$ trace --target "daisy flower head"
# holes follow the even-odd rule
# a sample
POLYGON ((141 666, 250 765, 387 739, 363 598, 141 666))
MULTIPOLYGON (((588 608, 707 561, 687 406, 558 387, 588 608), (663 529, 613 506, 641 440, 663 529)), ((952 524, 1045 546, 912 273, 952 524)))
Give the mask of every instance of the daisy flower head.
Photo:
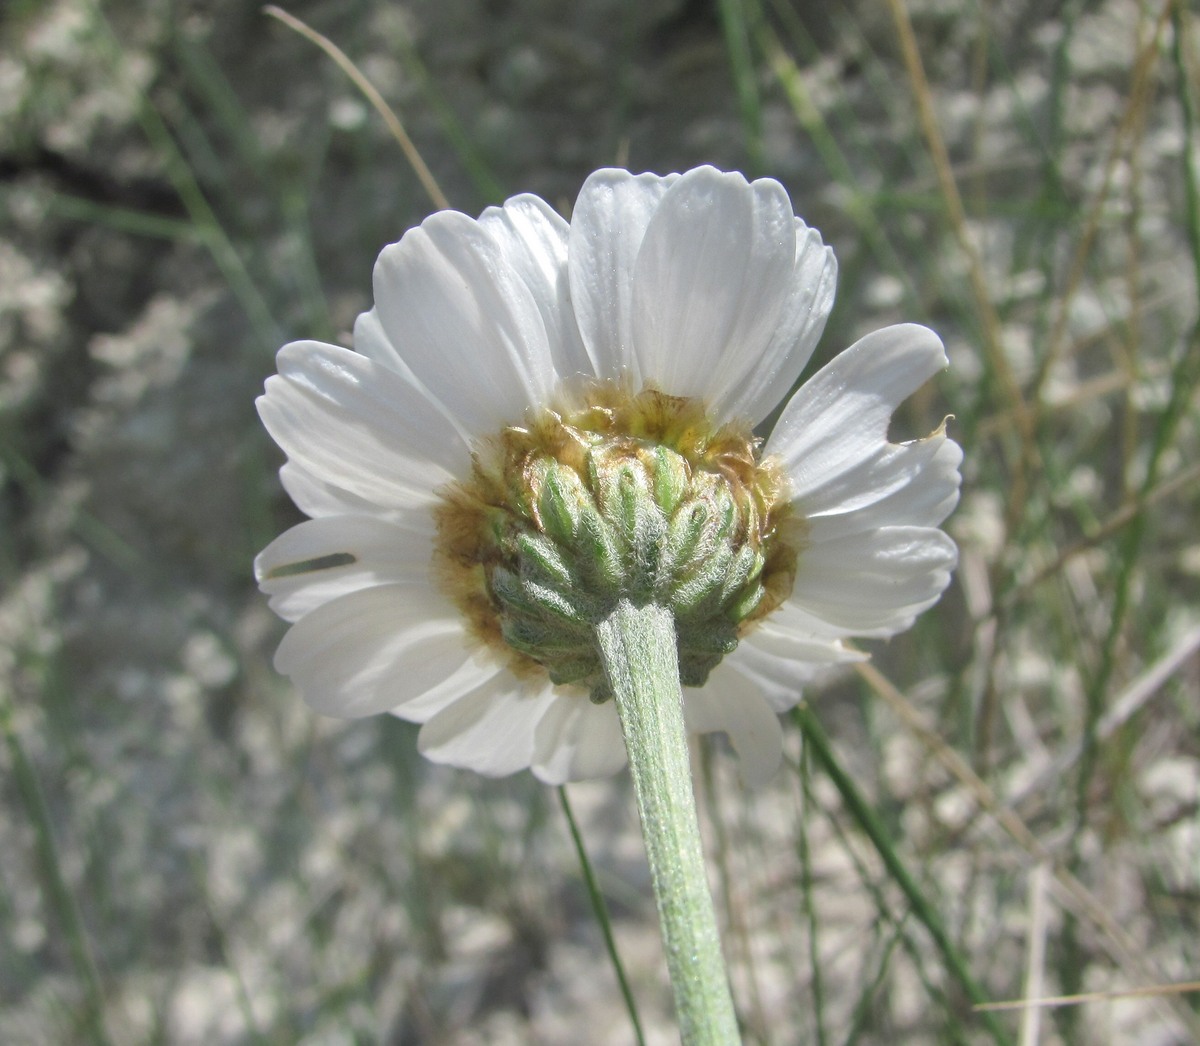
POLYGON ((374 308, 356 321, 353 350, 311 341, 287 344, 258 404, 263 423, 287 456, 281 482, 308 520, 285 532, 258 556, 255 573, 274 610, 290 623, 275 663, 320 713, 348 718, 387 712, 421 724, 418 747, 428 758, 497 776, 528 768, 548 784, 611 774, 626 762, 620 723, 596 649, 596 624, 622 599, 665 606, 675 621, 685 720, 690 732, 726 732, 751 783, 769 778, 781 758, 779 714, 799 702, 802 684, 829 665, 863 658, 844 640, 898 633, 941 596, 956 561, 956 546, 938 527, 957 502, 961 451, 942 429, 912 444, 889 443, 887 424, 899 404, 947 363, 939 337, 924 327, 902 324, 871 333, 843 352, 791 396, 765 444, 752 431, 788 395, 812 353, 831 307, 837 270, 832 251, 797 217, 782 185, 705 167, 666 177, 602 169, 586 179, 569 223, 536 196, 519 195, 479 216, 440 211, 384 249, 374 269, 374 308))

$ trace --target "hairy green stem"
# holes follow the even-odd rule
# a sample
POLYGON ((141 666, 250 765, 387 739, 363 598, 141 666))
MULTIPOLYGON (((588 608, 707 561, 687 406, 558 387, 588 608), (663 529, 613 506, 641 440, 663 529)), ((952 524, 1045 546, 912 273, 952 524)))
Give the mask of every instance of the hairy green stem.
POLYGON ((673 616, 667 609, 653 604, 639 606, 623 599, 595 629, 605 675, 615 698, 626 743, 657 904, 682 1040, 686 1046, 727 1046, 740 1040, 705 869, 689 763, 673 616))

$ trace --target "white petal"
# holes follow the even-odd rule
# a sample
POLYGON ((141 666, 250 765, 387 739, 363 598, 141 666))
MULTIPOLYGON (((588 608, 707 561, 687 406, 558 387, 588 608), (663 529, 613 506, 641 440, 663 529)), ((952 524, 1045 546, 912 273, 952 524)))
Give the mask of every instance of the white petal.
POLYGON ((383 508, 413 508, 432 502, 434 491, 462 473, 469 458, 467 449, 436 408, 397 372, 344 348, 313 342, 287 344, 277 355, 279 374, 267 379, 265 395, 256 402, 265 427, 287 455, 311 475, 383 508))
POLYGON ((843 646, 840 640, 806 627, 811 619, 788 604, 785 605, 761 622, 740 641, 737 651, 756 651, 778 659, 783 664, 791 664, 799 681, 806 681, 811 675, 810 669, 864 659, 864 655, 843 646))
POLYGON ((633 338, 643 380, 672 395, 700 398, 719 415, 750 375, 761 367, 787 298, 795 259, 795 220, 787 193, 779 183, 765 178, 749 184, 740 174, 725 174, 707 166, 686 173, 668 189, 647 227, 634 272, 633 305, 633 338))
POLYGON ((770 779, 779 767, 782 751, 782 735, 778 718, 755 683, 737 670, 736 666, 726 660, 713 670, 706 684, 700 688, 684 688, 684 711, 688 730, 695 733, 725 732, 738 756, 743 780, 749 787, 759 787, 770 779))
POLYGON ((808 637, 820 644, 838 641, 856 635, 855 629, 835 624, 815 614, 789 596, 782 604, 774 609, 766 619, 758 624, 748 634, 752 639, 763 627, 769 632, 778 632, 785 636, 808 637))
POLYGON ((559 785, 570 781, 599 778, 616 773, 626 764, 627 756, 615 702, 609 701, 599 705, 593 704, 582 690, 577 692, 560 690, 560 694, 537 726, 532 770, 535 775, 546 784, 559 785))
POLYGON ((962 459, 961 447, 940 432, 926 439, 903 445, 887 444, 843 474, 835 484, 827 485, 820 495, 794 501, 796 508, 807 520, 809 541, 814 544, 829 539, 884 526, 938 526, 957 504, 961 479, 959 469, 962 459))
POLYGON ((800 554, 795 584, 788 602, 827 622, 847 629, 858 635, 890 635, 910 627, 916 614, 933 604, 947 586, 958 555, 953 541, 940 530, 923 527, 884 527, 877 530, 849 535, 806 547, 800 554))
POLYGON ((489 674, 484 662, 474 662, 459 612, 429 585, 387 584, 355 591, 318 607, 291 626, 274 657, 277 670, 290 677, 311 707, 323 714, 344 718, 370 715, 404 706, 404 718, 418 718, 471 689, 489 674))
POLYGON ((555 373, 562 379, 577 375, 593 376, 594 372, 581 338, 571 305, 567 259, 570 225, 544 201, 534 195, 522 195, 507 200, 502 208, 492 207, 484 211, 479 221, 497 243, 509 266, 523 280, 540 312, 545 329, 555 373))
POLYGON ((797 218, 795 222, 796 248, 788 295, 779 316, 773 336, 758 365, 749 371, 733 395, 724 401, 722 409, 726 417, 744 419, 754 426, 766 417, 792 388, 809 360, 820 338, 833 305, 837 276, 837 264, 832 249, 824 245, 819 233, 797 218))
POLYGON ((635 355, 632 328, 634 267, 647 227, 665 192, 680 176, 634 175, 622 170, 604 169, 591 174, 582 187, 572 215, 569 250, 569 277, 571 297, 582 338, 597 377, 618 380, 627 376, 638 389, 645 382, 635 355))
POLYGON ((421 730, 418 739, 419 752, 433 761, 470 769, 489 776, 502 776, 528 767, 533 759, 537 725, 557 698, 552 687, 531 687, 506 670, 502 671, 428 720, 421 730))
POLYGON ((381 364, 411 379, 413 374, 397 348, 388 337, 379 318, 377 310, 373 309, 359 315, 354 323, 353 342, 356 351, 381 364))
POLYGON ((784 613, 788 607, 782 607, 740 641, 738 648, 731 657, 736 668, 758 684, 766 700, 778 714, 795 706, 803 695, 802 687, 831 674, 834 668, 840 664, 866 660, 866 654, 843 647, 839 640, 815 636, 805 628, 793 628, 792 623, 797 617, 784 613))
POLYGON ((357 590, 385 583, 431 584, 430 567, 433 548, 433 521, 423 512, 392 523, 366 516, 329 516, 304 522, 288 530, 265 548, 255 560, 255 573, 262 591, 271 596, 270 608, 287 621, 295 621, 323 603, 357 590))
POLYGON ((472 419, 457 415, 451 410, 418 379, 400 352, 391 342, 384 329, 377 308, 358 315, 354 325, 354 344, 355 350, 397 373, 409 384, 419 391, 420 395, 444 418, 447 425, 458 434, 459 441, 465 446, 471 446, 477 435, 473 430, 472 419))
POLYGON ((748 644, 743 640, 734 656, 737 670, 756 685, 766 702, 775 714, 780 714, 794 707, 803 698, 803 686, 809 682, 814 672, 809 666, 764 654, 748 644))
MULTIPOLYGON (((918 325, 906 324, 886 328, 867 335, 835 358, 797 391, 784 410, 767 444, 766 453, 782 458, 791 481, 794 498, 806 513, 815 513, 847 503, 851 498, 862 497, 871 484, 853 470, 864 462, 873 462, 892 447, 887 441, 888 422, 898 405, 947 363, 940 339, 932 331, 918 325)), ((887 476, 894 463, 886 461, 880 467, 887 476)), ((876 500, 867 492, 865 500, 876 500)))
POLYGON ((478 434, 491 435, 506 425, 521 422, 526 408, 546 401, 557 382, 541 307, 519 273, 520 261, 481 224, 457 211, 437 212, 381 253, 374 270, 375 308, 389 341, 395 346, 418 380, 452 413, 471 420, 478 434))
POLYGON ((349 492, 338 486, 318 478, 296 461, 288 461, 278 470, 282 485, 293 502, 303 513, 313 518, 334 515, 371 515, 390 518, 398 514, 398 510, 385 508, 349 492))

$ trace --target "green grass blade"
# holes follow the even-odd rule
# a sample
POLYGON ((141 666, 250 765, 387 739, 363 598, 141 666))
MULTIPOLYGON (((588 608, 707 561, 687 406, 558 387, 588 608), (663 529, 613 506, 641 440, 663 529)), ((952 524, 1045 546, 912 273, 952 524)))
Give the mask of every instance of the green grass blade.
POLYGON ((633 994, 617 949, 606 904, 598 884, 565 788, 561 785, 557 790, 560 802, 576 852, 590 901, 605 942, 606 949, 614 971, 633 1029, 638 1046, 645 1046, 645 1039, 633 994))
POLYGON ((754 174, 762 174, 764 165, 762 103, 758 84, 758 73, 751 48, 751 25, 760 12, 750 9, 755 0, 718 0, 718 9, 728 52, 734 87, 743 126, 749 169, 754 174))
POLYGON ((68 945, 77 974, 83 986, 85 999, 82 1022, 87 1031, 88 1041, 103 1046, 111 1041, 104 1017, 105 993, 78 902, 64 874, 49 808, 35 769, 25 750, 15 723, 8 695, 0 693, 0 726, 9 752, 16 791, 34 830, 39 868, 47 909, 55 913, 68 945))
MULTIPOLYGON (((965 960, 950 938, 936 909, 925 895, 896 850, 882 820, 841 765, 819 720, 806 705, 800 704, 792 713, 815 759, 836 787, 851 814, 874 846, 892 878, 908 900, 916 917, 926 929, 942 956, 947 970, 974 1004, 990 1001, 968 968, 965 960)), ((990 1012, 980 1013, 980 1019, 997 1044, 1011 1043, 1010 1036, 990 1012)))

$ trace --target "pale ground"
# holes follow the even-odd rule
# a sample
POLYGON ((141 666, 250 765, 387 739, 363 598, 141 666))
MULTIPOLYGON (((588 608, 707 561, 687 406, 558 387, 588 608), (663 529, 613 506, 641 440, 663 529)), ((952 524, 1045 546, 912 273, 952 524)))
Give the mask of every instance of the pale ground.
MULTIPOLYGON (((277 346, 292 336, 341 339, 368 298, 374 254, 431 209, 382 125, 328 60, 248 2, 8 2, 0 16, 0 688, 15 739, 0 754, 0 1040, 15 1046, 99 1040, 87 1017, 87 962, 69 928, 77 907, 112 1043, 630 1043, 632 1034, 554 795, 526 776, 495 783, 427 765, 415 755, 415 729, 387 718, 347 724, 315 718, 269 666, 282 629, 252 585, 252 555, 295 517, 273 477, 278 461, 252 410, 277 346), (43 790, 66 894, 56 893, 26 762, 43 790)), ((1063 25, 1033 2, 991 5, 987 35, 954 4, 914 3, 916 29, 1001 322, 1005 354, 1023 382, 1042 358, 1049 318, 1092 194, 1111 176, 1095 253, 1064 317, 1070 349, 1049 371, 1043 395, 1057 457, 1035 481, 1052 522, 1035 546, 1006 544, 1001 519, 1011 494, 995 458, 1008 418, 972 326, 963 255, 946 229, 886 8, 864 0, 827 15, 769 19, 803 69, 801 105, 762 64, 760 170, 784 180, 798 209, 838 250, 844 280, 821 356, 898 317, 930 322, 946 337, 953 373, 897 421, 899 439, 923 434, 953 411, 967 450, 965 501, 950 525, 964 552, 957 586, 913 635, 876 649, 878 665, 1004 799, 1038 785, 1016 809, 1054 860, 1069 860, 1144 963, 1138 967, 1086 913, 1077 936, 1084 991, 1200 977, 1196 931, 1200 868, 1195 478, 1164 498, 1144 547, 1107 703, 1142 682, 1146 708, 1104 753, 1085 830, 1074 833, 1075 768, 1055 766, 1081 737, 1086 690, 1111 612, 1112 542, 1071 560, 1048 588, 1014 595, 1005 618, 990 616, 1001 581, 1028 577, 1113 514, 1145 465, 1146 431, 1170 395, 1167 369, 1197 311, 1183 216, 1181 112, 1164 43, 1133 148, 1109 171, 1106 150, 1127 109, 1133 53, 1153 22, 1130 0, 1109 0, 1071 23, 1068 83, 1052 90, 1063 25), (992 708, 993 741, 980 759, 975 725, 980 707, 992 708), (1062 187, 1049 193, 1039 141, 1051 141, 1062 187), (1174 653, 1177 664, 1153 687, 1152 664, 1174 653), (1125 370, 1112 341, 1141 347, 1125 370), (981 54, 993 63, 984 87, 974 79, 981 54)), ((338 40, 395 106, 454 204, 472 212, 507 192, 536 191, 566 209, 588 170, 619 160, 657 171, 750 162, 723 35, 709 15, 674 22, 671 2, 470 0, 335 4, 308 0, 288 8, 338 40)), ((860 1042, 990 1041, 828 778, 813 766, 751 796, 718 745, 708 827, 740 1010, 751 1042, 844 1042, 857 1020, 860 1042)), ((1050 942, 1038 995, 1062 990, 1064 896, 923 741, 851 679, 813 696, 844 765, 878 806, 897 848, 990 997, 1020 996, 1036 942, 1050 942)), ((674 1042, 661 949, 626 780, 571 788, 651 1043, 674 1042)), ((1074 1025, 1045 1016, 1037 1042, 1184 1044, 1200 1024, 1187 1004, 1130 999, 1085 1007, 1074 1025)), ((1196 463, 1194 409, 1163 456, 1164 478, 1196 463)))

